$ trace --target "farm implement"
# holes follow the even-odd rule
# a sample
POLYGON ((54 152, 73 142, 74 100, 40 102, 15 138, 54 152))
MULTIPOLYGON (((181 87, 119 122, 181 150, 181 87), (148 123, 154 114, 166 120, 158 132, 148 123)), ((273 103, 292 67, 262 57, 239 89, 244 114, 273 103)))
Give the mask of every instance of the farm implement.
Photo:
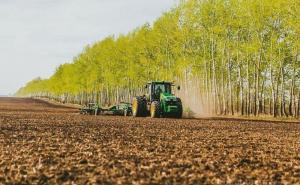
POLYGON ((101 107, 99 104, 95 103, 90 103, 80 109, 80 114, 87 115, 115 115, 124 116, 128 116, 132 115, 132 107, 130 103, 123 102, 116 105, 106 108, 101 107))
POLYGON ((94 103, 89 103, 88 105, 84 106, 81 108, 80 109, 80 114, 87 115, 98 115, 100 111, 99 112, 100 106, 98 104, 94 103))

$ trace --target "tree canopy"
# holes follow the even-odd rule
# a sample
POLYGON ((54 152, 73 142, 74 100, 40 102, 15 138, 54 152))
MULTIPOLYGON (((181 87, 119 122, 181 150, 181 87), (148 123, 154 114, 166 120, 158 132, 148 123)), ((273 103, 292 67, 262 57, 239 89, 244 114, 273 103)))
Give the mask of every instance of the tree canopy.
POLYGON ((275 116, 298 116, 300 109, 300 10, 300 1, 294 0, 186 0, 164 14, 151 25, 146 24, 125 35, 121 35, 117 37, 110 36, 105 39, 85 48, 83 52, 74 58, 74 62, 59 66, 53 76, 48 79, 34 79, 16 93, 20 96, 44 96, 56 99, 84 104, 89 101, 97 101, 106 104, 130 99, 134 95, 142 92, 144 83, 151 80, 157 80, 176 81, 183 86, 182 96, 186 105, 196 109, 201 106, 204 112, 212 114, 233 114, 250 115, 269 114, 275 116))

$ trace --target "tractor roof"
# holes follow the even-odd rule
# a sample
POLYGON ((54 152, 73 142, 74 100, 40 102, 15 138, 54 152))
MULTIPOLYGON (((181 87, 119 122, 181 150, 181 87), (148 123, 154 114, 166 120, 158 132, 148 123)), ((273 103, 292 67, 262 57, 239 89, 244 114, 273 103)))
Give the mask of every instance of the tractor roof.
POLYGON ((161 81, 151 81, 153 82, 148 82, 148 84, 153 84, 151 83, 158 84, 173 84, 173 82, 161 81))

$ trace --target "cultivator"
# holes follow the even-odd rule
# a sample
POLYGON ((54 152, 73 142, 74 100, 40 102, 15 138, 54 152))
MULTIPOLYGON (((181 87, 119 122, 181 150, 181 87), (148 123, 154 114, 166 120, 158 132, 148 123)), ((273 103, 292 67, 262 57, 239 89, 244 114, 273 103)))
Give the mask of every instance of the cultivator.
POLYGON ((122 102, 122 103, 115 105, 112 106, 108 108, 104 108, 102 107, 98 104, 94 103, 90 103, 86 106, 80 109, 80 113, 86 115, 119 115, 128 116, 132 115, 132 107, 130 103, 122 102))
POLYGON ((100 110, 100 106, 98 104, 94 103, 89 103, 89 104, 81 108, 80 109, 80 114, 87 115, 99 115, 100 110))

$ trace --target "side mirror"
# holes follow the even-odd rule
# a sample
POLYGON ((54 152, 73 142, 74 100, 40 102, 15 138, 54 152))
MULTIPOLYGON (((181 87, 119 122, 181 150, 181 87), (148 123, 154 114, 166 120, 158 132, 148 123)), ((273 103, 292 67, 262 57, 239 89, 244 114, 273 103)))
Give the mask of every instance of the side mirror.
POLYGON ((180 90, 182 88, 179 86, 178 85, 177 90, 180 90))

